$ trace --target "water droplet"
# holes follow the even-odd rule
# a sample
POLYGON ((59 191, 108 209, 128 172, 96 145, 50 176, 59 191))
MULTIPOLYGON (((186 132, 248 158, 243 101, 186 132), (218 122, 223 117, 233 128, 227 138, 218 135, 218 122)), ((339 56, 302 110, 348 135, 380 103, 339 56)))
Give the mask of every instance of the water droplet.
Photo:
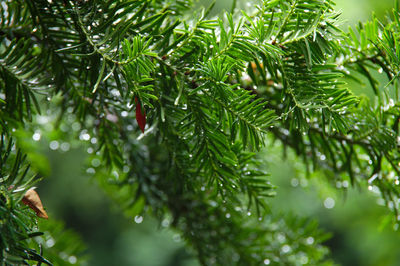
POLYGON ((48 239, 46 242, 46 246, 49 247, 49 248, 54 246, 55 244, 55 240, 52 238, 48 239))
POLYGON ((128 167, 130 166, 124 165, 123 170, 124 173, 128 173, 130 168, 128 167))
POLYGON ((75 132, 76 131, 80 130, 81 126, 80 126, 79 122, 75 122, 72 124, 72 128, 75 132))
POLYGON ((163 227, 168 227, 170 223, 168 219, 164 219, 161 224, 163 227))
POLYGON ((327 197, 324 202, 324 207, 328 209, 332 209, 335 205, 335 200, 333 198, 329 197, 327 197))
POLYGON ((292 178, 291 180, 291 184, 293 187, 297 187, 299 184, 299 182, 297 178, 292 178))
POLYGON ((101 162, 99 159, 95 158, 91 161, 91 163, 93 167, 97 167, 100 166, 101 162))
POLYGON ((68 258, 68 262, 72 264, 75 264, 77 262, 77 258, 75 256, 71 256, 68 258))
POLYGON ((303 265, 308 263, 308 257, 306 256, 302 256, 300 259, 300 263, 303 264, 303 265))
POLYGON ((32 139, 35 141, 39 141, 41 137, 41 136, 40 132, 36 132, 32 135, 32 139))
POLYGON ((180 242, 181 240, 181 238, 179 234, 175 234, 173 237, 173 240, 176 242, 180 242))
POLYGON ((286 244, 286 246, 285 244, 282 248, 282 251, 283 253, 287 253, 291 251, 291 247, 290 246, 286 244))
POLYGON ((49 146, 51 150, 57 150, 59 147, 59 142, 55 140, 54 140, 50 142, 49 146))
POLYGON ((118 172, 114 170, 112 173, 112 174, 116 180, 117 179, 119 178, 119 173, 118 172))
POLYGON ((143 216, 138 215, 134 217, 134 221, 139 224, 143 222, 143 216))
POLYGON ((86 173, 91 174, 95 174, 96 170, 95 172, 95 169, 90 167, 90 169, 89 167, 86 171, 86 173))
POLYGON ((40 115, 41 116, 37 116, 37 119, 36 117, 38 123, 41 124, 45 124, 49 123, 49 119, 50 121, 49 117, 40 115))
POLYGON ((79 137, 80 140, 88 141, 90 139, 90 135, 84 131, 82 131, 79 137))
POLYGON ((61 150, 65 152, 69 150, 70 148, 70 144, 67 142, 63 142, 60 146, 61 150))
POLYGON ((280 233, 279 232, 276 236, 277 240, 281 243, 284 243, 286 240, 286 238, 284 234, 280 233))

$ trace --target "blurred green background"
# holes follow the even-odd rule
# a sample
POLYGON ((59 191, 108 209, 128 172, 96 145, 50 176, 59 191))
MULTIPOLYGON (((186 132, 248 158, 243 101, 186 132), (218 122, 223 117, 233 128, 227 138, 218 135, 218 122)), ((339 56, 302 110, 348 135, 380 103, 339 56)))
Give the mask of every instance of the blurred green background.
MULTIPOLYGON (((92 176, 86 172, 85 163, 87 156, 82 147, 73 147, 66 149, 51 149, 47 151, 52 168, 51 176, 39 184, 38 191, 51 219, 64 220, 67 228, 77 231, 87 246, 88 265, 115 265, 160 266, 199 265, 183 244, 177 233, 167 228, 168 221, 163 221, 160 225, 151 218, 138 216, 133 219, 126 218, 121 211, 105 194, 98 186, 92 176)), ((281 148, 278 144, 266 147, 270 151, 261 155, 266 157, 268 162, 267 168, 271 175, 272 183, 277 185, 277 196, 271 200, 273 212, 293 212, 297 215, 319 220, 322 229, 333 233, 333 237, 326 243, 332 250, 332 258, 341 265, 400 265, 400 254, 398 250, 400 242, 400 234, 392 230, 387 211, 371 192, 349 187, 348 183, 338 182, 336 190, 324 180, 322 173, 314 173, 310 179, 304 179, 303 165, 293 156, 289 156, 284 162, 280 156, 281 148)), ((379 18, 383 18, 386 11, 393 6, 393 0, 337 0, 337 10, 342 12, 343 29, 360 21, 366 21, 374 11, 379 18)), ((232 1, 217 1, 214 13, 219 13, 224 7, 229 9, 232 1)), ((204 0, 199 5, 206 5, 212 1, 204 0)), ((248 5, 244 1, 239 5, 248 5)), ((359 88, 358 92, 362 92, 364 88, 359 88)))

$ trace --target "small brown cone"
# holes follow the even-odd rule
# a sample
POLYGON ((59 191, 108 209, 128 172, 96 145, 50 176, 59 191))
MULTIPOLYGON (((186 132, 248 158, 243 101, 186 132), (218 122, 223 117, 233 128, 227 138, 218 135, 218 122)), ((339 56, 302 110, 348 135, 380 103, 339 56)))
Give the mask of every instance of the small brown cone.
POLYGON ((47 214, 43 207, 42 203, 39 196, 35 190, 33 189, 31 189, 27 190, 21 202, 28 206, 33 210, 34 210, 37 216, 46 219, 48 219, 48 215, 47 214))

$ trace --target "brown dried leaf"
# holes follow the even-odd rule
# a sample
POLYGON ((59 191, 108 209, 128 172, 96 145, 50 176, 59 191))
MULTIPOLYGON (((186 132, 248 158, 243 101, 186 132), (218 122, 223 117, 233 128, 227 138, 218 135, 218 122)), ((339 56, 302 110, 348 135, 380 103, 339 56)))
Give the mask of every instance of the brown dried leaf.
POLYGON ((35 190, 33 189, 31 189, 27 190, 21 202, 28 206, 33 210, 34 210, 37 216, 46 219, 48 219, 48 215, 47 214, 43 207, 42 203, 39 196, 35 190))

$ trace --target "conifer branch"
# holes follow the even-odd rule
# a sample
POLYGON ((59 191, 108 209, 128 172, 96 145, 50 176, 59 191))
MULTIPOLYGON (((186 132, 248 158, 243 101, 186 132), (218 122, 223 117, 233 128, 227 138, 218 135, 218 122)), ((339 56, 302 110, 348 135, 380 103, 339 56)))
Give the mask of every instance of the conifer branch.
POLYGON ((20 264, 31 260, 41 263, 50 263, 38 250, 29 249, 26 239, 32 239, 38 232, 33 229, 35 218, 21 206, 22 193, 8 189, 12 186, 30 187, 43 167, 34 160, 29 146, 13 140, 14 135, 30 143, 36 143, 28 132, 41 106, 49 112, 56 111, 60 113, 56 126, 71 123, 64 115, 67 110, 74 110, 76 122, 97 139, 91 148, 99 152, 92 156, 100 161, 97 177, 117 202, 132 214, 153 213, 157 218, 172 215, 172 224, 195 250, 202 264, 259 265, 267 260, 279 264, 295 264, 305 253, 311 265, 324 263, 327 250, 320 243, 324 237, 316 227, 291 216, 279 217, 269 211, 267 198, 275 193, 253 150, 259 150, 264 144, 266 136, 271 135, 303 159, 307 169, 325 168, 338 178, 349 179, 353 185, 375 185, 398 220, 400 190, 386 174, 399 172, 399 99, 388 94, 387 87, 392 86, 398 94, 399 52, 400 42, 396 37, 400 28, 398 9, 385 25, 375 19, 345 33, 335 26, 337 17, 329 0, 265 1, 254 15, 226 15, 226 20, 207 18, 210 8, 197 18, 182 19, 190 6, 190 1, 28 1, 5 1, 7 9, 0 11, 0 115, 1 132, 0 155, 0 217, 5 217, 11 226, 0 228, 0 260, 8 262, 17 257, 20 264), (379 101, 371 103, 352 93, 345 81, 355 73, 361 74, 369 83, 379 101), (287 255, 282 253, 283 242, 276 238, 277 233, 284 235, 289 244, 312 237, 316 242, 305 247, 297 243, 287 255), (386 86, 379 83, 371 72, 377 69, 384 71, 389 82, 386 86), (110 169, 120 174, 121 180, 109 184, 107 174, 110 169), (45 95, 37 97, 38 89, 43 87, 45 95), (51 99, 62 98, 61 104, 54 104, 51 99))

